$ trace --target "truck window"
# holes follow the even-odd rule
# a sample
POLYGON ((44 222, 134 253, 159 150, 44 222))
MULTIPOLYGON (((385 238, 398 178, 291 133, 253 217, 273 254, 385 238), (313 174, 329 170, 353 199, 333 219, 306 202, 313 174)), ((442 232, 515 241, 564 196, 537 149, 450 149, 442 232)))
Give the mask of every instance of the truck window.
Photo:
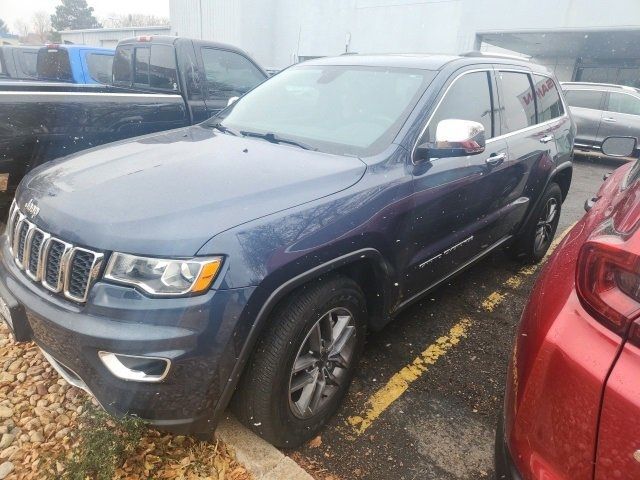
POLYGON ((134 77, 134 85, 149 86, 149 48, 141 48, 139 47, 135 49, 134 77))
POLYGON ((538 122, 543 122, 562 116, 564 113, 564 108, 554 80, 548 77, 534 74, 535 89, 538 109, 538 122))
POLYGON ((104 84, 108 84, 111 83, 111 76, 113 60, 113 56, 104 54, 94 53, 89 53, 87 56, 87 65, 89 74, 94 81, 104 84))
POLYGON ((31 78, 37 78, 37 64, 38 52, 34 50, 30 51, 16 50, 15 54, 17 57, 20 64, 22 70, 25 74, 31 78))
POLYGON ((207 85, 206 92, 208 99, 225 101, 232 97, 242 95, 260 83, 265 80, 264 74, 244 56, 233 52, 206 47, 202 47, 201 50, 207 85))
POLYGON ((132 58, 133 48, 129 45, 118 47, 113 62, 113 77, 114 83, 129 86, 131 86, 132 76, 132 58))
POLYGON ((536 124, 536 115, 534 98, 529 75, 525 73, 511 72, 499 72, 502 90, 501 100, 503 111, 502 119, 503 123, 502 134, 517 131, 536 124))
POLYGON ((177 67, 175 54, 175 50, 173 46, 156 44, 151 46, 151 59, 149 73, 149 87, 168 90, 178 90, 177 71, 177 67))
POLYGON ((72 72, 68 52, 63 49, 43 47, 39 51, 37 61, 37 73, 39 78, 47 80, 53 80, 67 82, 73 81, 72 72))
POLYGON ((485 129, 485 137, 490 139, 493 135, 493 122, 490 79, 489 72, 484 71, 465 74, 457 79, 451 86, 430 121, 427 129, 420 143, 433 141, 438 124, 441 120, 450 119, 457 119, 474 121, 482 124, 485 129))

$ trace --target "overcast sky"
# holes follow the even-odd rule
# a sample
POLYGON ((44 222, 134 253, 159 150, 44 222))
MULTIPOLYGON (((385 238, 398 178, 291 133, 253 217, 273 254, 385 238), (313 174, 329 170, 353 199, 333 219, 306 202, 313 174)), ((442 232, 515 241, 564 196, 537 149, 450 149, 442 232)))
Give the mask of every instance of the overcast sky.
MULTIPOLYGON (((87 0, 87 3, 94 8, 94 15, 99 19, 114 14, 144 13, 160 16, 169 17, 169 0, 87 0)), ((16 29, 14 25, 16 20, 22 19, 30 23, 30 19, 34 12, 42 10, 52 14, 55 12, 55 7, 61 3, 60 0, 0 0, 0 16, 14 33, 16 29)))

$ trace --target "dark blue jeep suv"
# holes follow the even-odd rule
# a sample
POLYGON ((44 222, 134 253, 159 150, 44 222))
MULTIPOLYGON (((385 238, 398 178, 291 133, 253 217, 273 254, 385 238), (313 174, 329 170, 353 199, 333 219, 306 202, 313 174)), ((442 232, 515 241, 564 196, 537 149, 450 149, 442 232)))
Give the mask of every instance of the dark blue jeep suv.
POLYGON ((229 402, 247 426, 278 446, 293 447, 314 435, 337 409, 348 388, 368 330, 380 329, 406 306, 495 249, 504 247, 528 262, 540 261, 550 244, 572 176, 571 158, 575 129, 555 79, 542 67, 512 59, 478 56, 353 56, 314 60, 289 68, 266 81, 209 121, 196 126, 132 139, 88 150, 32 170, 19 187, 1 246, 0 279, 1 312, 18 340, 34 340, 63 377, 94 395, 108 412, 135 414, 161 427, 204 434, 211 430, 229 402))

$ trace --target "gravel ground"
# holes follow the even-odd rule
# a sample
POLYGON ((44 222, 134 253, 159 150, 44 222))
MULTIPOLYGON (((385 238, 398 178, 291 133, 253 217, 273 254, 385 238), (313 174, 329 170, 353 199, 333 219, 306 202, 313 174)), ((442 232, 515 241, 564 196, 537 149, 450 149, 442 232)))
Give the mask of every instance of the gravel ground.
MULTIPOLYGON (((33 343, 17 344, 10 337, 6 325, 0 325, 0 479, 27 479, 46 478, 48 468, 54 472, 50 477, 60 477, 64 474, 65 462, 57 459, 72 456, 78 451, 78 431, 83 409, 87 408, 88 396, 85 392, 67 384, 47 362, 33 343)), ((199 442, 190 437, 170 435, 147 429, 135 450, 116 471, 116 478, 131 479, 163 478, 247 480, 251 478, 247 471, 232 458, 223 444, 199 442)))

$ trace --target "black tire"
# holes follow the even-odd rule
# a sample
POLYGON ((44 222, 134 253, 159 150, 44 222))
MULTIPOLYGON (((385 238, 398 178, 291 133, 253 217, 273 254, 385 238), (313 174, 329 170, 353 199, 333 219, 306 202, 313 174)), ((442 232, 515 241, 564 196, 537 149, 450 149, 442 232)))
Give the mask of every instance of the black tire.
POLYGON ((558 184, 554 183, 550 183, 547 187, 539 204, 536 211, 525 228, 522 233, 514 242, 509 250, 515 258, 529 264, 535 264, 540 262, 544 257, 550 247, 556 232, 561 212, 562 204, 562 193, 558 184), (555 215, 550 223, 548 216, 550 207, 555 205, 555 215), (544 240, 540 241, 539 236, 541 227, 544 232, 544 240), (546 222, 541 226, 542 221, 546 222))
MULTIPOLYGON (((338 409, 348 389, 364 345, 367 315, 365 298, 361 290, 355 282, 345 277, 336 275, 317 280, 298 289, 283 301, 272 314, 268 325, 258 342, 236 391, 232 404, 233 411, 246 426, 277 447, 294 449, 315 436, 338 409), (293 374, 294 362, 299 361, 299 365, 312 356, 312 333, 317 331, 319 339, 323 337, 322 328, 332 338, 336 331, 339 319, 349 327, 349 362, 344 362, 346 368, 335 366, 328 351, 312 366, 293 374), (298 402, 304 404, 302 397, 304 389, 292 393, 296 379, 301 375, 306 379, 314 376, 327 380, 321 390, 329 392, 325 398, 321 393, 317 410, 313 413, 310 407, 301 412, 298 402), (343 320, 349 313, 352 320, 343 320), (340 383, 333 384, 339 377, 340 383), (335 316, 336 322, 330 327, 335 316)), ((315 388, 308 383, 306 389, 315 388)), ((323 345, 318 350, 325 350, 323 345)))

